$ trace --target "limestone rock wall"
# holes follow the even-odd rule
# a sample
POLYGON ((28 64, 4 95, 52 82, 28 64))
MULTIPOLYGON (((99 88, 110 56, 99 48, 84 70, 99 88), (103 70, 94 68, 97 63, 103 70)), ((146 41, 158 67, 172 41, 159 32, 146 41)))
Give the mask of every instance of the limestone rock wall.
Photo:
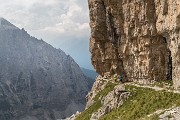
POLYGON ((92 63, 99 74, 103 75, 107 73, 123 75, 124 80, 137 81, 148 82, 156 80, 157 81, 163 80, 172 79, 176 88, 180 85, 180 18, 180 0, 89 0, 90 18, 91 33, 90 46, 90 51, 92 55, 92 63))

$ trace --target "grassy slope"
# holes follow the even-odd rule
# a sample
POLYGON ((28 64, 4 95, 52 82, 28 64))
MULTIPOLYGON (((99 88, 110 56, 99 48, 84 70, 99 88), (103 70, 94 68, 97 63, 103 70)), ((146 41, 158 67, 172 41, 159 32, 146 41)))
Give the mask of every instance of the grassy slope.
MULTIPOLYGON (((118 119, 125 120, 139 120, 146 117, 148 115, 160 109, 171 108, 169 107, 176 106, 180 106, 180 94, 170 93, 172 92, 160 91, 156 91, 152 89, 148 88, 144 88, 133 86, 127 85, 126 88, 127 91, 131 92, 131 96, 130 97, 121 107, 102 117, 101 120, 114 120, 118 119)), ((101 106, 101 101, 98 99, 102 97, 102 96, 106 96, 109 92, 113 90, 116 85, 116 84, 109 82, 106 86, 104 90, 101 91, 95 96, 94 101, 95 101, 93 105, 79 115, 75 120, 89 120, 92 114, 93 113, 98 111, 98 110, 102 105, 101 106)), ((158 118, 157 115, 155 115, 147 119, 155 120, 158 118)))
POLYGON ((101 100, 100 102, 99 97, 101 97, 106 96, 109 92, 113 90, 116 85, 116 84, 110 82, 108 83, 107 84, 104 90, 101 91, 95 96, 94 101, 95 101, 94 104, 80 114, 75 120, 89 120, 91 117, 92 113, 99 111, 98 110, 102 105, 101 104, 101 100))
MULTIPOLYGON (((169 108, 172 106, 177 105, 175 106, 180 106, 180 94, 178 94, 162 91, 157 91, 147 88, 143 88, 132 86, 126 86, 126 90, 130 91, 132 95, 131 96, 121 107, 102 117, 101 120, 113 120, 117 119, 126 120, 138 120, 142 118, 143 118, 159 109, 169 108)), ((152 118, 152 120, 156 119, 154 118, 152 118)), ((157 118, 156 115, 155 117, 157 118)))

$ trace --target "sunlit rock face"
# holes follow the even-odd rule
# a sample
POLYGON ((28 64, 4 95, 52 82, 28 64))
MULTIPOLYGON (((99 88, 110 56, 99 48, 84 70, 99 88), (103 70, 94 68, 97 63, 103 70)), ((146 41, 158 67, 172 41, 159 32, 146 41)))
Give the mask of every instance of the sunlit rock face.
POLYGON ((176 88, 180 85, 180 0, 89 0, 90 18, 91 34, 90 45, 90 49, 92 56, 92 62, 96 71, 102 75, 108 72, 112 74, 117 73, 115 74, 123 75, 125 80, 146 82, 155 81, 167 80, 172 79, 176 88))
POLYGON ((85 97, 88 90, 88 86, 86 78, 79 67, 76 63, 70 56, 65 54, 62 50, 53 48, 52 46, 48 44, 43 41, 30 36, 24 29, 21 30, 2 18, 0 18, 0 120, 54 120, 59 118, 63 118, 69 116, 77 111, 83 110, 85 106, 85 97))

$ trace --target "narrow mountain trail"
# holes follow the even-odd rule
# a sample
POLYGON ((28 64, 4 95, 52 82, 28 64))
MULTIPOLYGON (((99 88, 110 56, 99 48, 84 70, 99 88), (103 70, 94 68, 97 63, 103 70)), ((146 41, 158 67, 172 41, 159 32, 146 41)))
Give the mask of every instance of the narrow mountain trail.
POLYGON ((147 88, 154 89, 156 91, 160 91, 164 90, 168 92, 171 92, 180 94, 180 91, 176 90, 171 90, 169 89, 156 86, 142 85, 141 85, 134 83, 125 83, 125 85, 131 85, 139 87, 147 88))

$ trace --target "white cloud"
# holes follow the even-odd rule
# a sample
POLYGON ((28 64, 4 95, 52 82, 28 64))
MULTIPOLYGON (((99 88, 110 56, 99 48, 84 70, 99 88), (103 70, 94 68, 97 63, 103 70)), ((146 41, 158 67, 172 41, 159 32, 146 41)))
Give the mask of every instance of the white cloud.
MULTIPOLYGON (((0 16, 1 16, 9 20, 19 27, 24 28, 31 33, 32 33, 36 36, 39 37, 38 32, 49 32, 45 34, 47 34, 50 32, 56 32, 56 34, 60 33, 58 34, 64 33, 62 34, 70 33, 75 35, 79 34, 80 30, 87 31, 89 31, 89 22, 88 13, 87 2, 84 2, 84 0, 10 0, 0 0, 0 2, 5 4, 0 4, 0 16)), ((46 37, 43 38, 46 39, 46 37)))
POLYGON ((82 5, 78 3, 85 0, 0 0, 0 16, 4 17, 11 20, 17 24, 17 23, 20 24, 27 26, 32 26, 32 27, 29 28, 33 28, 33 26, 38 24, 41 22, 42 25, 43 23, 45 28, 46 27, 51 24, 44 24, 47 23, 53 23, 54 25, 58 23, 58 21, 68 22, 73 22, 71 21, 78 22, 88 22, 88 16, 87 3, 82 6, 82 5), (24 24, 23 21, 25 21, 29 23, 31 23, 31 25, 24 24), (27 19, 31 20, 31 22, 28 22, 27 19), (83 17, 80 19, 78 18, 83 17))
MULTIPOLYGON (((51 44, 56 47, 59 47, 63 49, 68 53, 75 57, 75 58, 77 62, 80 58, 76 59, 76 57, 74 53, 76 49, 76 48, 78 44, 79 46, 83 41, 84 45, 89 43, 88 42, 90 34, 88 9, 87 0, 0 0, 0 16, 3 17, 11 22, 17 26, 21 28, 25 28, 30 34, 38 38, 42 38, 47 42, 51 44), (67 48, 69 44, 69 43, 73 43, 77 45, 73 45, 70 45, 71 49, 67 48)), ((77 51, 85 51, 85 53, 83 53, 86 58, 88 57, 88 61, 90 61, 89 58, 88 45, 87 45, 86 48, 82 46, 82 50, 77 51)), ((89 63, 86 64, 90 64, 90 62, 89 63)))

